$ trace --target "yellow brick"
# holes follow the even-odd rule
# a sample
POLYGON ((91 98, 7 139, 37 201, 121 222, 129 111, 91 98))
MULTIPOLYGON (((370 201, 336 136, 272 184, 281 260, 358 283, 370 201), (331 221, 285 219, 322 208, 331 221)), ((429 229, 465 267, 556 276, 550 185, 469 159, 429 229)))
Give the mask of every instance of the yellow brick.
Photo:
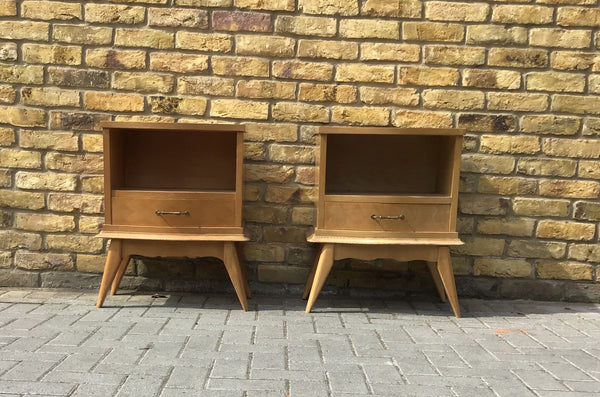
POLYGON ((509 27, 502 25, 471 25, 467 27, 466 40, 466 44, 487 44, 516 45, 526 44, 528 39, 527 29, 522 27, 509 27))
POLYGON ((73 87, 84 87, 97 89, 100 88, 108 88, 110 85, 110 75, 107 71, 84 69, 71 68, 51 66, 52 67, 48 67, 48 82, 53 85, 73 87))
POLYGON ((334 123, 358 125, 366 125, 385 126, 389 124, 390 113, 389 109, 376 107, 350 107, 334 106, 332 109, 332 122, 334 123))
POLYGON ((594 221, 600 221, 600 203, 593 201, 588 202, 584 201, 579 201, 575 203, 575 208, 573 216, 576 219, 580 219, 594 221))
POLYGON ((539 138, 535 137, 523 136, 488 135, 481 136, 480 151, 487 153, 500 153, 523 154, 534 154, 540 152, 540 143, 539 138))
POLYGON ((17 11, 16 2, 15 0, 0 0, 0 16, 15 16, 17 15, 17 11))
POLYGON ((581 126, 581 122, 579 118, 561 116, 543 115, 538 116, 533 115, 522 116, 521 123, 521 131, 527 133, 561 135, 575 135, 579 130, 581 126))
POLYGON ((54 234, 46 236, 46 244, 48 249, 62 251, 81 253, 100 253, 103 248, 103 239, 98 237, 92 236, 75 235, 71 233, 69 234, 54 234))
POLYGON ((329 122, 329 111, 326 107, 318 105, 312 105, 296 102, 278 102, 272 106, 272 116, 274 120, 292 122, 320 122, 325 123, 329 122))
POLYGON ((31 19, 52 20, 56 19, 63 20, 82 20, 82 12, 81 5, 77 3, 71 3, 52 1, 24 1, 21 5, 21 16, 25 18, 31 19))
POLYGON ((559 221, 543 220, 538 223, 536 236, 540 238, 545 238, 569 240, 593 240, 595 233, 596 225, 592 223, 586 223, 567 221, 559 221))
POLYGON ((531 264, 524 260, 490 258, 489 258, 476 258, 473 267, 473 275, 478 276, 505 277, 516 277, 525 278, 531 276, 531 264))
POLYGON ((311 226, 315 224, 315 208, 295 207, 292 212, 292 225, 307 225, 311 226))
POLYGON ((0 207, 5 208, 13 208, 35 210, 43 209, 45 205, 44 198, 44 193, 26 192, 20 191, 4 190, 0 190, 0 207))
POLYGON ((233 96, 234 92, 234 79, 206 76, 186 76, 178 78, 177 86, 179 94, 202 95, 210 95, 233 96))
POLYGON ((498 70, 468 69, 463 71, 463 86, 477 87, 482 88, 490 88, 514 90, 521 88, 521 75, 518 71, 498 70))
POLYGON ((430 89, 428 90, 424 90, 422 94, 425 108, 431 108, 462 109, 482 109, 486 98, 482 92, 474 91, 441 90, 434 89, 430 89))
POLYGON ((293 57, 296 40, 286 37, 282 37, 259 35, 237 35, 235 39, 236 45, 236 53, 242 55, 254 55, 270 57, 293 57))
POLYGON ((274 61, 272 64, 273 75, 276 77, 292 79, 311 80, 326 81, 330 80, 333 72, 333 65, 326 63, 304 62, 298 61, 274 61))
POLYGON ((95 45, 110 44, 112 40, 112 33, 113 29, 108 27, 94 27, 82 25, 54 25, 53 30, 53 36, 54 40, 61 42, 90 45, 95 45))
POLYGON ((597 8, 569 7, 561 7, 557 9, 557 24, 564 26, 579 26, 600 27, 600 10, 597 8))
MULTIPOLYGON (((116 46, 133 47, 145 47, 162 49, 169 48, 173 48, 174 44, 174 35, 171 33, 159 30, 149 29, 128 29, 116 28, 114 43, 116 46)), ((183 33, 192 34, 185 32, 179 32, 177 36, 178 43, 179 45, 179 35, 183 33)))
MULTIPOLYGON (((283 246, 271 244, 263 244, 249 243, 244 245, 244 256, 247 261, 272 262, 283 262, 285 258, 285 250, 283 246)), ((276 268, 281 268, 280 264, 278 267, 276 268)))
POLYGON ((298 9, 304 13, 309 14, 321 14, 332 15, 336 14, 346 16, 358 14, 358 1, 344 1, 342 2, 334 0, 298 0, 298 9))
POLYGON ((0 44, 0 61, 13 62, 17 61, 18 57, 18 48, 16 43, 12 42, 4 42, 0 44))
POLYGON ((545 138, 543 146, 544 152, 552 156, 558 156, 580 158, 600 158, 600 140, 573 139, 563 138, 565 139, 557 138, 545 138))
POLYGON ((574 48, 588 48, 591 43, 591 32, 587 30, 572 30, 544 28, 538 28, 530 30, 530 40, 529 42, 531 46, 555 47, 574 48))
POLYGON ((575 181, 569 180, 543 180, 545 181, 540 181, 539 190, 540 195, 545 196, 571 198, 597 198, 600 194, 600 183, 596 182, 576 180, 575 181))
POLYGON ((52 232, 71 231, 75 230, 75 224, 73 216, 46 214, 18 213, 15 217, 15 228, 23 230, 32 231, 52 232))
POLYGON ((111 120, 111 116, 106 114, 83 112, 57 111, 50 111, 50 120, 49 125, 51 129, 74 130, 101 131, 100 124, 103 121, 107 121, 111 120))
POLYGON ((434 41, 459 42, 464 39, 464 27, 460 24, 425 22, 403 22, 403 32, 402 36, 404 40, 423 41, 434 41))
POLYGON ((513 210, 516 215, 529 216, 558 216, 565 217, 569 214, 570 202, 567 200, 555 200, 535 198, 513 198, 513 210))
POLYGON ((452 117, 451 113, 441 112, 415 112, 411 111, 395 110, 392 117, 392 124, 397 127, 408 128, 450 128, 452 125, 452 117))
POLYGON ((242 80, 237 82, 236 91, 236 96, 240 97, 255 98, 291 99, 295 99, 296 86, 296 82, 279 82, 267 80, 242 80))
POLYGON ((556 242, 548 242, 536 240, 513 240, 508 244, 507 255, 514 257, 516 257, 550 259, 558 259, 564 257, 566 250, 566 243, 556 242))
POLYGON ((540 49, 518 48, 490 48, 488 56, 488 64, 491 66, 510 67, 523 68, 545 68, 548 64, 548 51, 540 49))
POLYGON ((575 280, 593 280, 593 266, 585 263, 569 262, 540 262, 535 264, 535 272, 537 277, 541 279, 552 279, 575 280))
POLYGON ((19 249, 40 250, 42 246, 42 238, 40 235, 33 233, 26 233, 18 231, 8 230, 0 230, 0 249, 9 250, 19 249))
POLYGON ((479 237, 475 238, 467 238, 463 239, 465 245, 453 247, 451 251, 456 254, 478 256, 499 256, 503 254, 505 242, 503 239, 487 238, 482 238, 479 237))
POLYGON ((34 189, 39 190, 71 191, 74 191, 77 185, 77 176, 72 174, 44 172, 42 173, 35 172, 17 172, 15 182, 17 188, 30 190, 34 189))
POLYGON ((517 172, 523 174, 532 175, 553 176, 570 177, 575 175, 577 167, 577 163, 576 160, 532 158, 521 158, 518 163, 517 172))
POLYGON ((212 67, 213 71, 216 75, 237 76, 250 76, 269 77, 269 65, 268 61, 261 59, 245 57, 212 57, 212 67))
POLYGON ((23 39, 41 41, 47 41, 49 37, 49 24, 44 22, 22 21, 0 21, 0 38, 5 39, 12 39, 14 40, 23 39))
POLYGON ((103 172, 103 160, 101 155, 91 154, 80 155, 76 154, 68 154, 53 152, 49 152, 45 158, 45 164, 48 169, 53 170, 81 173, 86 173, 99 174, 103 172))
POLYGON ((19 135, 19 143, 22 148, 45 149, 51 149, 65 151, 78 151, 78 136, 71 132, 44 131, 21 129, 19 135))
POLYGON ((116 111, 144 111, 144 98, 142 95, 132 94, 120 94, 100 92, 91 91, 85 93, 85 104, 86 108, 95 110, 116 111))
POLYGON ((596 179, 600 179, 600 161, 596 161, 580 160, 579 163, 579 170, 578 175, 583 178, 596 179))
POLYGON ((442 1, 430 1, 425 4, 425 18, 429 20, 447 21, 481 22, 486 20, 489 12, 489 5, 482 3, 457 3, 442 1))
POLYGON ((477 231, 482 234, 506 235, 511 236, 515 236, 528 237, 533 235, 533 230, 535 225, 535 221, 531 219, 525 219, 519 218, 515 219, 499 218, 489 218, 485 219, 482 219, 477 222, 477 231))
POLYGON ((0 123, 23 127, 38 127, 45 126, 45 112, 41 109, 0 106, 0 123))
POLYGON ((82 149, 87 152, 95 152, 99 153, 103 152, 103 140, 102 135, 98 134, 82 134, 82 149))
POLYGON ((600 245, 596 244, 571 244, 569 251, 569 258, 583 261, 600 262, 600 245))
POLYGON ((341 64, 337 66, 336 71, 335 80, 339 82, 368 82, 391 83, 394 81, 394 73, 395 71, 393 66, 383 65, 357 64, 341 64))
POLYGON ((554 51, 552 57, 552 68, 562 70, 585 70, 600 71, 600 56, 596 53, 585 53, 581 51, 554 51))
POLYGON ((150 73, 118 72, 113 73, 112 86, 113 88, 148 93, 156 92, 163 93, 169 93, 173 88, 174 84, 174 80, 173 76, 166 74, 150 73))
POLYGON ((600 76, 598 75, 589 75, 588 78, 588 90, 590 93, 594 93, 596 94, 600 93, 600 76))
POLYGON ((85 21, 93 23, 107 23, 130 24, 137 24, 145 21, 145 7, 108 4, 85 4, 85 21))
POLYGON ((152 112, 159 113, 174 113, 196 115, 202 115, 206 112, 207 103, 207 99, 197 98, 167 97, 160 96, 149 97, 149 104, 151 107, 152 112))
POLYGON ((366 60, 394 61, 403 62, 418 62, 420 59, 420 46, 415 44, 380 43, 360 43, 361 55, 361 59, 366 60))
POLYGON ((23 54, 23 60, 28 63, 58 64, 77 65, 81 64, 81 48, 73 46, 46 45, 36 44, 24 44, 22 48, 23 54))
POLYGON ((244 168, 244 177, 245 181, 250 182, 282 183, 286 183, 292 180, 294 173, 294 168, 291 166, 278 165, 262 164, 246 164, 244 168))
POLYGON ((448 65, 467 65, 472 66, 479 65, 483 65, 485 61, 485 49, 478 47, 439 46, 432 45, 430 46, 425 46, 424 59, 425 63, 429 64, 448 65))
POLYGON ((89 214, 97 214, 103 212, 103 203, 102 197, 97 195, 64 193, 52 193, 48 195, 48 209, 52 211, 72 213, 77 212, 89 214))
POLYGON ((258 279, 260 282, 271 283, 280 283, 303 284, 308 276, 308 269, 304 267, 292 266, 270 265, 262 264, 258 266, 258 279))
MULTIPOLYGON (((315 58, 338 59, 352 60, 358 58, 358 43, 350 42, 331 41, 319 40, 300 40, 298 46, 298 56, 301 57, 315 58)), ((291 50, 293 54, 293 46, 291 50)))
POLYGON ((312 188, 289 186, 268 186, 265 196, 265 201, 271 203, 277 203, 296 204, 303 203, 308 204, 313 203, 316 199, 316 189, 312 188))
POLYGON ((43 66, 39 65, 20 65, 0 64, 0 81, 7 83, 34 84, 42 84, 43 80, 43 66))
POLYGON ((398 22, 394 21, 384 20, 358 19, 343 19, 340 21, 339 32, 340 37, 347 38, 362 39, 367 38, 390 39, 397 40, 399 37, 400 26, 398 22))
POLYGON ((286 208, 271 206, 253 205, 249 205, 244 207, 244 221, 249 222, 263 223, 272 224, 285 224, 287 216, 287 212, 286 208))
MULTIPOLYGON (((86 52, 86 64, 90 66, 99 68, 134 69, 144 69, 146 65, 146 51, 129 50, 125 51, 101 48, 89 49, 86 52)), ((175 58, 171 62, 176 62, 179 60, 175 58)))
POLYGON ((68 90, 49 88, 36 88, 26 87, 21 90, 21 95, 23 103, 27 105, 42 106, 49 106, 58 107, 62 106, 73 107, 80 107, 80 100, 79 91, 68 90))
POLYGON ((235 6, 242 8, 256 9, 276 11, 295 11, 295 0, 235 0, 235 6))
POLYGON ((80 272, 93 273, 97 273, 101 274, 104 270, 104 265, 106 260, 105 256, 88 255, 82 254, 77 254, 76 257, 77 271, 80 272))
POLYGON ((487 176, 488 175, 480 177, 477 189, 478 193, 483 193, 507 195, 519 194, 520 195, 530 195, 535 193, 537 189, 537 184, 536 180, 514 177, 503 177, 487 176))
MULTIPOLYGON (((210 7, 230 7, 232 4, 232 0, 175 0, 175 5, 182 6, 210 7)), ((129 2, 135 1, 133 2, 150 3, 148 2, 166 4, 167 0, 126 0, 129 2)))
POLYGON ((418 0, 368 0, 363 3, 360 13, 364 15, 377 16, 397 17, 404 18, 420 18, 422 15, 422 1, 418 0))
POLYGON ((257 119, 266 120, 268 117, 269 104, 266 102, 254 102, 224 99, 212 100, 210 113, 211 117, 246 119, 257 119))
POLYGON ((548 95, 544 94, 505 93, 501 92, 488 92, 488 109, 493 110, 533 111, 543 111, 547 109, 548 105, 548 95))
POLYGON ((102 194, 104 190, 104 180, 102 176, 81 176, 81 183, 82 187, 81 188, 82 192, 102 194))
POLYGON ((409 88, 387 88, 365 87, 360 87, 360 97, 362 102, 369 105, 391 104, 401 106, 417 106, 419 102, 419 94, 415 89, 409 88))
POLYGON ((341 103, 350 103, 355 101, 357 96, 357 90, 355 87, 346 85, 320 84, 302 83, 300 85, 298 97, 300 101, 319 102, 329 102, 331 101, 341 103))
POLYGON ((315 150, 313 146, 296 145, 278 144, 275 143, 269 146, 269 150, 268 159, 275 162, 280 162, 298 164, 315 163, 315 150))
POLYGON ((12 86, 8 85, 0 85, 0 103, 12 104, 15 102, 16 98, 16 91, 12 86))
POLYGON ((600 118, 593 118, 589 117, 584 120, 584 125, 582 133, 582 135, 587 136, 600 136, 600 118))
POLYGON ((74 271, 74 265, 70 254, 45 253, 29 252, 21 250, 16 252, 15 257, 15 266, 20 269, 31 270, 69 271, 74 271))
POLYGON ((552 22, 553 14, 553 8, 551 7, 524 5, 499 5, 494 7, 492 15, 492 21, 507 24, 548 24, 552 22))
POLYGON ((233 43, 231 36, 224 34, 220 34, 212 33, 212 34, 192 32, 181 31, 176 34, 176 48, 195 50, 201 51, 226 53, 232 51, 233 43))
POLYGON ((104 217, 80 216, 78 223, 78 229, 81 233, 98 234, 102 230, 102 226, 104 222, 104 217))
POLYGON ((301 16, 291 16, 283 15, 277 17, 275 21, 275 32, 280 33, 288 33, 305 36, 310 36, 331 37, 335 35, 337 30, 336 19, 327 17, 301 16))
POLYGON ((552 101, 552 110, 558 112, 565 112, 579 114, 600 114, 600 97, 586 96, 564 95, 558 94, 553 96, 552 101))
POLYGON ((246 132, 244 137, 246 141, 252 141, 265 142, 269 141, 284 142, 294 142, 298 140, 298 129, 297 125, 291 124, 263 123, 246 123, 246 132))
POLYGON ((15 141, 15 133, 13 129, 11 128, 0 128, 0 146, 11 146, 15 141))
POLYGON ((150 70, 169 71, 181 73, 198 72, 204 71, 208 69, 208 56, 202 55, 162 52, 154 52, 150 54, 150 70))
POLYGON ((459 77, 459 70, 452 68, 439 68, 417 67, 406 67, 398 66, 398 83, 402 85, 439 86, 454 86, 458 85, 459 77))
POLYGON ((512 156, 499 156, 482 154, 476 153, 478 154, 463 154, 461 164, 461 171, 468 172, 488 174, 510 174, 514 169, 516 161, 512 156))
POLYGON ((148 24, 152 26, 181 27, 201 29, 205 29, 208 28, 208 14, 207 10, 183 8, 148 8, 148 24))

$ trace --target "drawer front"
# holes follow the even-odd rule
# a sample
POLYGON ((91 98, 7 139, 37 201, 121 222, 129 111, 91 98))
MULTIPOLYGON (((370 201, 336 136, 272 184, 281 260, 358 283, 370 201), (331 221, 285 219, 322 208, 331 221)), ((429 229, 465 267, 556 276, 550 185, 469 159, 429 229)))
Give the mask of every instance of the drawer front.
POLYGON ((349 202, 325 202, 324 211, 324 228, 334 230, 380 231, 397 232, 449 232, 450 216, 450 205, 442 204, 413 204, 349 202))
POLYGON ((118 225, 175 227, 235 227, 235 203, 235 199, 233 195, 224 194, 222 198, 201 198, 194 199, 160 198, 155 196, 151 198, 137 197, 113 197, 113 224, 118 225))

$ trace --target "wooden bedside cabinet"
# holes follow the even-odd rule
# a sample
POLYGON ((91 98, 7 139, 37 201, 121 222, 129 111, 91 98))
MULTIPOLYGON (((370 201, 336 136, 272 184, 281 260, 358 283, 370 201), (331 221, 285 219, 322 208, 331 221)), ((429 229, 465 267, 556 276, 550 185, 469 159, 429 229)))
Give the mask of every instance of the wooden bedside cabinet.
POLYGON ((426 260, 441 298, 445 301, 446 295, 457 318, 460 313, 448 247, 461 244, 456 229, 460 160, 464 129, 418 129, 351 127, 321 127, 319 132, 317 224, 313 235, 309 236, 308 241, 321 244, 309 275, 303 296, 308 299, 306 311, 310 311, 331 269, 334 260, 349 258, 368 260, 389 258, 401 261, 426 260))
POLYGON ((244 269, 240 262, 234 242, 247 241, 242 228, 242 183, 244 126, 171 123, 150 123, 106 122, 102 124, 104 141, 105 223, 100 236, 111 240, 97 303, 98 308, 102 306, 110 286, 113 295, 116 291, 125 271, 131 255, 177 257, 216 257, 223 260, 243 309, 247 310, 247 297, 250 293, 244 269))

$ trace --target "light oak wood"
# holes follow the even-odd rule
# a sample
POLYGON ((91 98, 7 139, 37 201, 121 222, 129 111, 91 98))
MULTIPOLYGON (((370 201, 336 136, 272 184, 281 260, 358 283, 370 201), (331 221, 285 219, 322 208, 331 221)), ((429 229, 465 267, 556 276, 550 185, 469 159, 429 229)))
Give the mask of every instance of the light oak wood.
POLYGON ((96 306, 98 308, 102 307, 108 291, 112 284, 122 258, 122 240, 113 240, 110 244, 106 261, 96 306))
POLYGON ((319 294, 334 263, 334 244, 323 244, 318 255, 318 262, 314 274, 305 312, 310 312, 319 294))

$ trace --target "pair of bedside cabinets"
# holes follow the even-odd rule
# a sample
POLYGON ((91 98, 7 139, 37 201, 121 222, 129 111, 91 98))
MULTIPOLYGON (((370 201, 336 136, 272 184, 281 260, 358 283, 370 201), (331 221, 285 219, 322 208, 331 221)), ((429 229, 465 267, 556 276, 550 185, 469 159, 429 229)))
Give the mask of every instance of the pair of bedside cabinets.
MULTIPOLYGON (((303 293, 308 302, 305 311, 310 312, 336 259, 348 258, 367 260, 382 258, 426 261, 442 301, 448 300, 455 315, 460 314, 449 251, 449 246, 461 244, 456 231, 460 159, 464 129, 412 129, 377 127, 321 127, 319 131, 317 220, 315 230, 307 241, 320 244, 303 293)), ((102 124, 104 144, 105 221, 100 237, 111 238, 96 307, 101 307, 109 291, 116 292, 132 255, 155 257, 215 257, 222 260, 243 309, 248 311, 249 283, 237 244, 247 240, 242 228, 243 143, 244 125, 107 122, 102 124)))

